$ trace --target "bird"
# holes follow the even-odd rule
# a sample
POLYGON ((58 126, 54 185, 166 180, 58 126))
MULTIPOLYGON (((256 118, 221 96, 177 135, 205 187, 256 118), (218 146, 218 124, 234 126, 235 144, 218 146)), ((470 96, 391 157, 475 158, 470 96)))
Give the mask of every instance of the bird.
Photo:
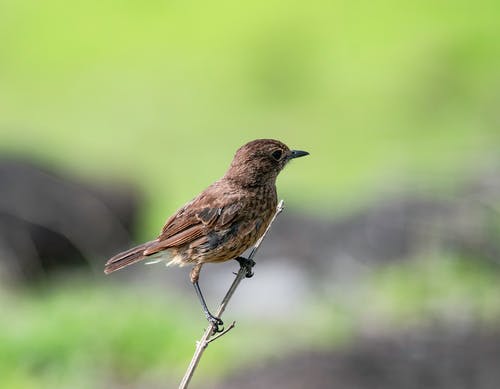
POLYGON ((256 139, 245 144, 237 150, 231 163, 225 174, 173 214, 166 222, 161 232, 157 238, 115 255, 106 262, 104 269, 106 275, 132 264, 145 260, 149 263, 165 262, 167 266, 176 265, 180 266, 193 265, 190 275, 190 280, 194 287, 206 317, 215 332, 222 332, 223 321, 210 313, 198 283, 201 269, 205 263, 217 263, 234 259, 247 269, 246 277, 251 277, 254 262, 241 256, 248 248, 252 247, 263 234, 273 218, 277 205, 276 179, 281 170, 293 159, 309 155, 307 151, 293 150, 280 141, 272 139, 256 139))

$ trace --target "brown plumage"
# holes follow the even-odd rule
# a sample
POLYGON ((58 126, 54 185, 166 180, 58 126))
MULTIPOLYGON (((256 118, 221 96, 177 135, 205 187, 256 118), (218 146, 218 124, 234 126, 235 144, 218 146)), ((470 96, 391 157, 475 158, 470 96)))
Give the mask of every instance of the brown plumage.
POLYGON ((308 155, 307 152, 291 150, 284 144, 276 140, 268 139, 259 139, 248 143, 238 149, 230 166, 225 175, 180 209, 168 219, 159 236, 155 239, 116 255, 107 261, 104 272, 108 274, 129 265, 146 259, 155 262, 166 261, 168 266, 174 264, 182 266, 190 264, 194 266, 191 272, 191 280, 198 293, 208 319, 215 327, 222 322, 209 313, 198 286, 199 273, 204 263, 225 261, 238 258, 243 252, 253 245, 264 232, 271 220, 277 206, 276 181, 277 175, 292 158, 308 155))

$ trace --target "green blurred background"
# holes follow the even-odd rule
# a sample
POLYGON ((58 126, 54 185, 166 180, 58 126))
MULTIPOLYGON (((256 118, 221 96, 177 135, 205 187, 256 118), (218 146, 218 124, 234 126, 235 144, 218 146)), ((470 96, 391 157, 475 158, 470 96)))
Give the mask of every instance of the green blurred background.
MULTIPOLYGON (((498 25, 499 4, 492 1, 397 2, 289 1, 218 2, 168 1, 26 1, 0 0, 0 152, 4 155, 21 155, 85 180, 128 182, 140 188, 146 200, 135 240, 154 237, 168 215, 224 173, 237 147, 254 138, 278 138, 294 148, 309 150, 311 157, 295 162, 278 179, 279 192, 289 211, 328 220, 355 213, 376 199, 401 190, 453 198, 453 190, 484 169, 499 165, 500 125, 500 29, 498 25)), ((66 280, 55 279, 41 288, 2 287, 1 294, 0 376, 6 388, 71 388, 145 387, 178 381, 204 325, 196 301, 187 294, 184 302, 156 290, 156 286, 136 287, 95 277, 66 280)), ((439 272, 427 269, 428 263, 404 265, 387 275, 383 269, 353 299, 376 293, 375 315, 398 321, 398 316, 420 317, 427 308, 427 285, 439 296, 469 296, 483 316, 494 323, 499 314, 497 278, 488 265, 447 258, 437 260, 439 272)), ((279 322, 263 326, 256 342, 237 326, 230 335, 213 344, 194 385, 221 378, 248 360, 260 359, 294 330, 279 322), (243 346, 252 350, 240 356, 243 346)), ((315 317, 298 338, 297 347, 313 348, 345 343, 365 313, 362 306, 345 311, 340 301, 336 309, 319 304, 310 309, 315 317)))

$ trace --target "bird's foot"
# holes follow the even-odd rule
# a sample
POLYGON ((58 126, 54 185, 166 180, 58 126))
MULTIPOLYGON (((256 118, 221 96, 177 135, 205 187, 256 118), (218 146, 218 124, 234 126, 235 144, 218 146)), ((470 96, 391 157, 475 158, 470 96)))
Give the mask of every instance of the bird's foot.
POLYGON ((252 269, 256 263, 251 259, 245 258, 240 256, 234 259, 240 264, 240 267, 245 268, 246 272, 246 276, 247 278, 251 278, 254 274, 252 269))
POLYGON ((213 333, 219 333, 224 331, 224 324, 222 320, 210 314, 211 315, 207 315, 207 319, 210 324, 211 324, 213 331, 213 333))

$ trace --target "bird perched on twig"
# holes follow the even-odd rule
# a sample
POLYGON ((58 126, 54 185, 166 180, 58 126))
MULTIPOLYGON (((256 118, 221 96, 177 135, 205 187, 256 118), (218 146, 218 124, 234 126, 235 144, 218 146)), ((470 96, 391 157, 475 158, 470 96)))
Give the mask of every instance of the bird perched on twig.
POLYGON ((249 142, 238 149, 226 174, 181 208, 168 219, 159 236, 155 239, 118 254, 107 261, 104 272, 108 274, 129 265, 147 259, 148 263, 165 261, 167 265, 193 265, 190 276, 206 316, 216 333, 223 322, 210 313, 198 283, 200 271, 204 263, 220 262, 235 259, 243 266, 247 268, 247 277, 252 276, 252 267, 254 263, 240 256, 244 251, 253 246, 269 225, 277 207, 276 179, 279 173, 291 159, 308 155, 305 151, 291 150, 280 141, 269 139, 260 139, 249 142))

